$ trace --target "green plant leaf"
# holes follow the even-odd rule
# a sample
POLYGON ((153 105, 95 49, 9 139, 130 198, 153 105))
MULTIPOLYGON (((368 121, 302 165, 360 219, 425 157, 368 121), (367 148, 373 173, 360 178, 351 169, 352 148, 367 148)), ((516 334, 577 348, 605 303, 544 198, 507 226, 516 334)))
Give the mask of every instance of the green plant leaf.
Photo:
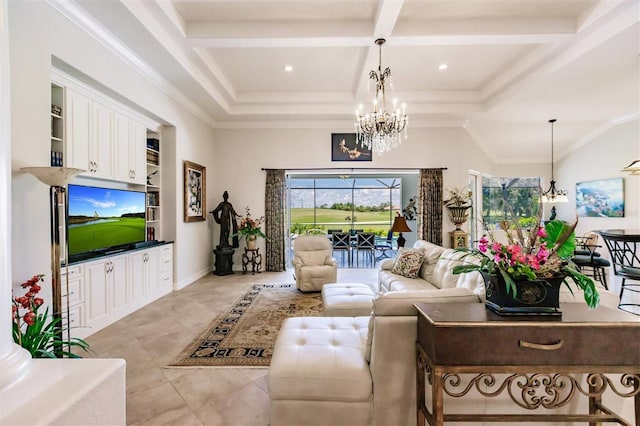
POLYGON ((549 221, 545 226, 545 232, 548 235, 540 240, 547 243, 547 247, 551 250, 555 249, 558 256, 563 259, 570 258, 573 254, 575 250, 575 237, 571 226, 567 225, 565 222, 558 220, 549 221))

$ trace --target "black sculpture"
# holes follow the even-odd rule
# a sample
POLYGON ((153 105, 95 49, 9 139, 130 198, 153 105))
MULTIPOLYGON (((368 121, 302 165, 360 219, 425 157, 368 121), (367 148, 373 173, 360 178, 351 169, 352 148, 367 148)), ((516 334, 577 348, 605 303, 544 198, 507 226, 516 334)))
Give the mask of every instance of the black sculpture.
POLYGON ((231 247, 235 248, 239 247, 238 228, 237 222, 235 218, 240 216, 235 211, 232 205, 228 200, 228 192, 224 191, 223 196, 223 200, 215 209, 210 212, 213 216, 215 221, 221 226, 220 237, 220 243, 216 248, 226 248, 231 247), (232 234, 232 245, 229 244, 229 238, 232 234), (229 232, 233 230, 233 234, 229 232))
POLYGON ((214 274, 219 275, 223 275, 234 274, 232 269, 234 248, 239 247, 239 238, 237 234, 238 228, 236 217, 239 216, 235 211, 232 205, 228 200, 228 192, 224 191, 223 196, 223 200, 214 210, 210 211, 216 223, 220 224, 221 229, 220 234, 220 243, 213 251, 215 255, 215 267, 214 274), (230 236, 232 240, 231 246, 229 243, 230 236))

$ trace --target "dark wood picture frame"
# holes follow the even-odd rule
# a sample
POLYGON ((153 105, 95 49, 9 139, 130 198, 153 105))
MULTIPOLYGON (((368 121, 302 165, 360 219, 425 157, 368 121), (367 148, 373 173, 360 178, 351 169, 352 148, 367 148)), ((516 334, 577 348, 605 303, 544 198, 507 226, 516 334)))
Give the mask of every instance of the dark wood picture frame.
POLYGON ((205 167, 189 161, 184 161, 184 222, 189 222, 202 221, 206 220, 206 169, 205 167))
POLYGON ((372 161, 372 153, 370 149, 365 148, 358 143, 357 144, 356 133, 332 133, 331 138, 331 151, 332 161, 372 161))

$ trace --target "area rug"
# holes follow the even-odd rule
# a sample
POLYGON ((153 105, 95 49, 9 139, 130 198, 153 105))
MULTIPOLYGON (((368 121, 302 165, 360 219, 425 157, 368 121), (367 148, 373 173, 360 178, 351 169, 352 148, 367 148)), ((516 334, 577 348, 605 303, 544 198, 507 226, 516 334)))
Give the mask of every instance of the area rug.
POLYGON ((239 367, 265 367, 269 366, 276 339, 281 326, 286 318, 306 316, 322 316, 322 301, 320 293, 300 293, 294 284, 269 284, 267 285, 253 285, 251 289, 234 303, 230 311, 215 318, 202 333, 177 356, 168 366, 173 367, 210 367, 214 366, 239 367))

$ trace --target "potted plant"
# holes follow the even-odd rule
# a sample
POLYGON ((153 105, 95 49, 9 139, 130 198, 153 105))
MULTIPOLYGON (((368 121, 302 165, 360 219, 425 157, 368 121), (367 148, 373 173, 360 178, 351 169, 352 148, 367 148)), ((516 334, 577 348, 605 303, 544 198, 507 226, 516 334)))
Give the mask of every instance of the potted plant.
MULTIPOLYGON (((574 230, 577 224, 577 220, 571 225, 559 220, 550 221, 544 226, 535 226, 526 234, 514 217, 513 211, 508 208, 511 218, 511 226, 515 231, 515 237, 508 233, 508 245, 497 242, 490 233, 488 239, 485 235, 478 241, 478 247, 473 249, 461 248, 456 250, 465 254, 462 259, 471 257, 475 260, 454 267, 453 274, 479 271, 485 279, 487 307, 500 314, 538 314, 561 315, 559 309, 559 288, 564 283, 573 292, 568 279, 583 291, 584 299, 589 307, 594 308, 599 305, 599 295, 593 280, 578 271, 575 265, 569 261, 575 248, 574 230)), ((538 223, 540 223, 542 208, 539 204, 538 223)))
POLYGON ((232 236, 240 235, 246 238, 247 249, 252 250, 256 249, 256 241, 258 237, 266 238, 266 235, 262 231, 260 226, 264 221, 264 215, 257 219, 252 218, 250 212, 250 208, 247 206, 245 210, 245 216, 241 220, 238 229, 237 233, 233 234, 232 236))
POLYGON ((456 230, 461 230, 460 226, 466 222, 468 218, 468 211, 471 207, 471 199, 469 190, 466 188, 461 187, 461 188, 448 189, 448 198, 443 201, 444 206, 449 209, 449 218, 456 226, 456 230))
POLYGON ((14 342, 29 351, 33 358, 56 358, 66 356, 72 358, 80 358, 82 357, 70 351, 72 347, 79 348, 86 352, 89 348, 88 342, 75 337, 67 340, 61 337, 62 318, 50 318, 48 314, 48 307, 43 314, 38 311, 44 303, 43 299, 37 296, 41 289, 40 283, 44 281, 44 275, 40 274, 35 276, 20 285, 27 292, 22 296, 12 296, 12 318, 13 338, 14 342))

